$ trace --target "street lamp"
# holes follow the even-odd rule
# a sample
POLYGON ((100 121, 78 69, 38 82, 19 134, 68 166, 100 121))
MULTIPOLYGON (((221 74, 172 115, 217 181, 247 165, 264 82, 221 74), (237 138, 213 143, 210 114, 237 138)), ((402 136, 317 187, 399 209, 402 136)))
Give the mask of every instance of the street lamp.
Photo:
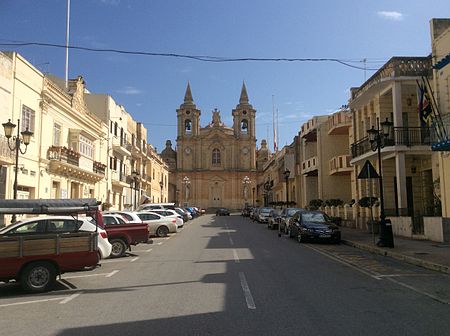
POLYGON ((137 194, 138 184, 138 180, 140 176, 139 172, 135 171, 132 171, 131 176, 134 182, 134 207, 136 211, 137 205, 137 194))
MULTIPOLYGON (((19 133, 20 129, 20 119, 17 120, 17 133, 14 137, 12 134, 16 125, 12 123, 10 119, 8 119, 8 122, 2 124, 4 128, 5 137, 7 138, 10 151, 15 151, 15 176, 13 188, 13 199, 17 199, 18 181, 18 165, 19 151, 21 154, 25 154, 27 150, 27 147, 30 143, 33 133, 26 128, 26 130, 19 133), (25 146, 25 148, 22 152, 21 146, 22 142, 25 146), (10 140, 11 136, 13 141, 13 145, 10 144, 10 140), (22 135, 22 138, 19 136, 22 135)), ((16 222, 16 216, 17 215, 13 214, 11 222, 14 223, 16 222)))
POLYGON ((269 198, 269 192, 271 187, 270 186, 270 182, 268 181, 266 181, 263 186, 264 190, 264 207, 266 207, 268 206, 269 198))
POLYGON ((188 204, 189 188, 190 180, 186 175, 183 179, 183 183, 185 186, 185 206, 189 205, 188 204))
POLYGON ((244 195, 245 207, 247 204, 248 188, 248 186, 251 182, 250 178, 247 176, 245 176, 242 181, 244 190, 244 195))
POLYGON ((386 121, 379 123, 378 118, 377 119, 377 129, 375 129, 373 125, 370 130, 367 130, 369 140, 371 147, 373 151, 377 151, 378 157, 379 182, 380 200, 380 233, 379 240, 377 244, 378 246, 387 247, 394 247, 392 227, 390 220, 386 220, 384 204, 384 196, 382 178, 381 148, 385 148, 386 140, 389 140, 393 123, 388 121, 386 117, 386 121), (380 124, 381 126, 381 131, 380 128, 380 124))
POLYGON ((160 197, 161 201, 162 203, 163 201, 163 188, 164 184, 162 180, 159 182, 159 183, 161 191, 160 197))
POLYGON ((255 206, 255 187, 253 187, 252 190, 252 205, 254 209, 255 206))
POLYGON ((283 173, 285 179, 286 185, 286 208, 290 207, 289 206, 289 189, 288 180, 290 175, 290 171, 286 168, 284 172, 283 173))

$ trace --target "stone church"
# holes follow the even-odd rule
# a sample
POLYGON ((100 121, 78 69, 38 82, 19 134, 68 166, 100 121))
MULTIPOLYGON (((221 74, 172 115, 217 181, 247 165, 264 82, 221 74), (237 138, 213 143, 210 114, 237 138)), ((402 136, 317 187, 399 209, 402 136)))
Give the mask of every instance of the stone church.
POLYGON ((249 102, 245 83, 243 83, 238 105, 232 110, 233 124, 230 128, 221 121, 220 111, 216 109, 212 112, 212 121, 202 128, 200 121, 201 112, 197 107, 193 99, 189 82, 188 83, 183 102, 177 110, 177 129, 176 150, 172 149, 172 144, 169 139, 166 143, 166 148, 162 151, 161 156, 169 166, 169 200, 182 205, 191 205, 206 209, 221 207, 236 209, 242 208, 246 202, 250 204, 255 201, 258 176, 257 163, 263 155, 266 162, 270 154, 264 139, 260 151, 256 150, 255 121, 256 111, 249 102))

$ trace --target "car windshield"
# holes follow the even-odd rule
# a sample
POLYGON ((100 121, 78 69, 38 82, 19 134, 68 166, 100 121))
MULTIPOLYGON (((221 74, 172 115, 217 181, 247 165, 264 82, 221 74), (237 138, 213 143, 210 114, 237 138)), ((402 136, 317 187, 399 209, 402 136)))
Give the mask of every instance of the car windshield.
POLYGON ((269 214, 270 210, 271 209, 261 209, 260 212, 262 214, 269 214))
POLYGON ((327 222, 327 219, 325 215, 321 213, 311 212, 306 212, 301 214, 302 217, 302 221, 306 222, 310 222, 323 223, 327 222))
POLYGON ((296 208, 291 208, 293 209, 288 209, 288 216, 292 216, 297 212, 301 210, 302 209, 296 208))

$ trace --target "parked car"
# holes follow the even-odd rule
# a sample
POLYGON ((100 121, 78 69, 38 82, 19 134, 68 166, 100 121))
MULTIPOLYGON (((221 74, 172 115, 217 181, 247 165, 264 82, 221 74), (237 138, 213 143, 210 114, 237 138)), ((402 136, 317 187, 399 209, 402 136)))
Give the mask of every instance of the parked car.
POLYGON ((243 208, 241 214, 244 217, 249 217, 251 211, 251 207, 247 206, 243 208))
POLYGON ((45 216, 43 217, 36 217, 28 218, 7 226, 0 231, 0 236, 4 237, 19 236, 27 236, 39 234, 67 233, 72 232, 98 232, 98 248, 100 256, 103 259, 109 257, 111 253, 112 246, 108 240, 107 232, 102 228, 98 227, 93 223, 89 221, 89 217, 80 217, 78 218, 70 216, 45 216))
POLYGON ((230 211, 226 208, 220 208, 216 210, 216 216, 230 216, 230 211))
POLYGON ((299 211, 303 210, 305 209, 299 208, 284 208, 281 213, 280 215, 281 219, 279 225, 279 232, 281 233, 288 234, 288 229, 289 221, 294 214, 299 211))
POLYGON ((256 218, 258 214, 258 212, 260 208, 256 207, 255 207, 251 209, 249 216, 250 219, 255 220, 256 220, 256 218))
POLYGON ((131 222, 138 223, 142 223, 142 220, 137 216, 135 212, 128 211, 124 211, 115 210, 111 211, 103 212, 103 215, 108 214, 118 214, 122 216, 126 221, 131 222))
POLYGON ((193 219, 192 218, 192 215, 191 218, 190 218, 189 217, 188 213, 184 210, 178 207, 175 207, 173 210, 179 214, 181 216, 182 216, 184 222, 186 222, 190 219, 193 219))
POLYGON ((144 211, 146 211, 154 209, 166 209, 175 207, 175 203, 146 203, 139 205, 137 209, 135 210, 138 212, 146 210, 144 211))
POLYGON ((149 231, 149 235, 155 235, 159 237, 164 237, 171 233, 176 233, 177 231, 176 218, 166 217, 155 213, 149 212, 138 212, 136 213, 139 217, 144 223, 148 224, 149 231))
POLYGON ((269 214, 272 209, 273 208, 264 207, 259 209, 256 219, 259 223, 268 223, 268 220, 269 214))
POLYGON ((281 220, 281 210, 279 209, 271 209, 269 213, 268 220, 268 227, 269 229, 273 229, 278 228, 279 224, 281 220))
POLYGON ((339 243, 341 239, 341 233, 338 226, 323 212, 319 211, 308 211, 304 210, 295 213, 290 220, 289 227, 289 236, 297 238, 298 242, 311 241, 329 241, 335 243, 339 243))
POLYGON ((177 219, 176 220, 176 222, 177 228, 181 228, 184 226, 184 222, 182 216, 178 214, 175 210, 167 209, 155 209, 150 211, 153 213, 156 213, 165 217, 169 217, 177 219))
POLYGON ((111 258, 120 257, 125 255, 127 249, 131 250, 131 245, 136 245, 140 243, 147 243, 149 239, 149 229, 147 224, 142 222, 142 221, 138 216, 138 221, 126 221, 120 214, 103 214, 103 222, 105 225, 105 229, 108 234, 108 239, 112 245, 111 258))

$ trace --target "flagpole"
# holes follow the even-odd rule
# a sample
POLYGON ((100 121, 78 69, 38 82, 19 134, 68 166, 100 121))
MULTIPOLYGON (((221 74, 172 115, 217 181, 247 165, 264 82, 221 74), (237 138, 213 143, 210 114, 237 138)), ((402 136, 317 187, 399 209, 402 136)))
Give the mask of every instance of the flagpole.
POLYGON ((274 95, 272 95, 272 106, 273 122, 272 124, 273 128, 273 147, 275 154, 277 150, 276 132, 275 123, 275 116, 274 99, 274 95))
POLYGON ((68 72, 69 52, 69 39, 70 19, 70 0, 67 0, 67 13, 66 32, 66 53, 65 72, 65 85, 67 91, 68 89, 68 72))

